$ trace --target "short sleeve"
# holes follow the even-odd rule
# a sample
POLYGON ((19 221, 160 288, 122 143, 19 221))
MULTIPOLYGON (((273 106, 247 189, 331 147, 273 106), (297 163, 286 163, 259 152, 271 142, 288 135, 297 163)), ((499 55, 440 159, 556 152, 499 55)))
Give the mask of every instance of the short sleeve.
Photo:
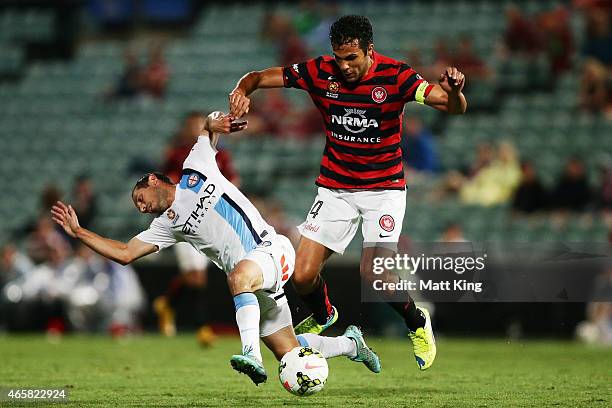
POLYGON ((287 88, 294 88, 308 91, 312 89, 313 83, 309 69, 313 64, 314 66, 316 60, 312 59, 304 62, 292 64, 291 66, 287 66, 283 68, 283 76, 284 86, 287 88))
POLYGON ((433 87, 434 86, 430 84, 420 75, 416 71, 406 64, 401 64, 398 75, 398 83, 400 96, 404 102, 409 102, 414 101, 423 104, 425 99, 433 87))
POLYGON ((162 224, 164 223, 157 218, 153 220, 153 221, 148 229, 140 233, 136 237, 137 239, 144 242, 158 246, 158 251, 169 247, 177 243, 177 240, 171 230, 171 229, 162 224))

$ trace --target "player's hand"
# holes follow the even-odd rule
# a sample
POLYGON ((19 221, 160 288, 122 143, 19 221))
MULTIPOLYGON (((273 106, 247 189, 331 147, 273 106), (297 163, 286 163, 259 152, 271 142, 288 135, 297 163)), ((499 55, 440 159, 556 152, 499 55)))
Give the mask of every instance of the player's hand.
POLYGON ((65 230, 67 234, 76 239, 77 231, 81 228, 76 213, 71 205, 67 205, 60 201, 57 201, 55 205, 52 206, 51 213, 52 219, 58 224, 65 230))
POLYGON ((231 133, 243 130, 247 127, 248 122, 245 120, 236 120, 233 116, 217 111, 210 114, 207 118, 206 126, 206 130, 212 133, 220 133, 224 134, 231 133))
POLYGON ((246 96, 243 92, 238 90, 234 90, 229 95, 229 99, 230 115, 236 118, 240 118, 244 115, 249 112, 250 102, 250 98, 246 96))
POLYGON ((456 93, 461 92, 465 84, 465 77, 463 73, 459 71, 456 67, 447 67, 444 73, 441 74, 438 81, 443 90, 449 93, 454 92, 456 93))

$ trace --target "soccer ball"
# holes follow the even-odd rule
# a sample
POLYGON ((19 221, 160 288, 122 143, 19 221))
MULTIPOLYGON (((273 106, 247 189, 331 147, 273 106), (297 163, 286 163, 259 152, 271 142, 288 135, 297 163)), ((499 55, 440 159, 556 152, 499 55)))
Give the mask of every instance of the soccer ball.
POLYGON ((284 355, 280 362, 279 369, 279 379, 284 388, 291 393, 298 396, 308 396, 319 392, 324 388, 328 375, 328 365, 326 360, 319 351, 310 347, 296 347, 284 355))

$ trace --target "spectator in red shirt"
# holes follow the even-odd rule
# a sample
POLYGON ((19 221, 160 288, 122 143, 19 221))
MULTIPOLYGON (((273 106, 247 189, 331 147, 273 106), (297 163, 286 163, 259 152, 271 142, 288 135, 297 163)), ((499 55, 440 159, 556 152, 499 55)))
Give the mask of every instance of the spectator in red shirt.
POLYGON ((145 92, 154 98, 161 99, 164 97, 170 75, 169 69, 163 55, 163 50, 161 46, 157 46, 151 50, 148 64, 144 71, 144 88, 145 92))
POLYGON ((551 74, 555 77, 571 68, 571 59, 574 49, 572 32, 569 23, 569 15, 568 10, 562 7, 556 9, 542 14, 538 19, 542 31, 543 49, 549 63, 551 74))
POLYGON ((483 59, 477 55, 473 48, 473 43, 471 38, 467 36, 463 36, 460 40, 458 50, 456 55, 452 56, 450 65, 461 67, 462 71, 467 75, 468 75, 475 80, 480 80, 485 79, 489 76, 490 72, 483 59))
POLYGON ((538 31, 534 23, 524 15, 520 9, 516 6, 512 5, 506 10, 507 28, 504 37, 504 43, 507 50, 511 53, 533 55, 539 51, 541 43, 538 31))

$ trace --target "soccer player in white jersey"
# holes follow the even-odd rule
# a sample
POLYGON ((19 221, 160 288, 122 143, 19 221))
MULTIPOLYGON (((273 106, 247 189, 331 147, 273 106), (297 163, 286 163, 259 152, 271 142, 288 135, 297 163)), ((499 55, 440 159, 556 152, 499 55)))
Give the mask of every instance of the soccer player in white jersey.
POLYGON ((208 116, 203 131, 183 165, 183 174, 179 184, 175 185, 162 173, 149 173, 137 182, 132 192, 132 199, 139 212, 156 215, 150 227, 125 243, 105 238, 80 226, 77 215, 71 206, 58 202, 51 210, 53 219, 71 236, 80 240, 99 254, 125 265, 145 256, 183 241, 188 243, 207 256, 226 273, 230 291, 234 299, 236 318, 242 344, 242 353, 231 357, 232 368, 248 375, 256 385, 268 379, 263 365, 259 342, 260 338, 279 360, 287 352, 300 345, 317 348, 326 358, 344 355, 355 361, 362 362, 373 372, 379 372, 381 367, 378 356, 366 345, 360 330, 354 326, 349 326, 343 336, 331 338, 309 333, 295 337, 290 310, 282 288, 293 273, 295 253, 291 243, 265 222, 257 210, 243 194, 221 174, 215 160, 217 142, 219 134, 242 130, 247 124, 233 121, 230 116, 215 112, 208 116))

